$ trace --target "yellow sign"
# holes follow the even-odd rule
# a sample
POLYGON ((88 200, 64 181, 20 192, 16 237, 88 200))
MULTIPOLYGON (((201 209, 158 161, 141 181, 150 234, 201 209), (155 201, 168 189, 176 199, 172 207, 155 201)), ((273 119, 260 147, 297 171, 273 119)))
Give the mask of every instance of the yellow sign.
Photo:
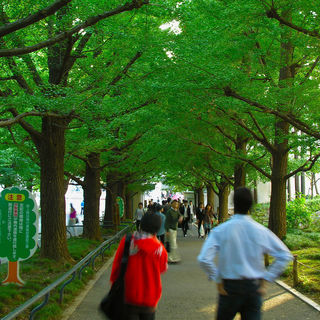
POLYGON ((8 193, 5 195, 5 199, 6 201, 19 202, 23 202, 25 200, 25 196, 24 194, 8 193))

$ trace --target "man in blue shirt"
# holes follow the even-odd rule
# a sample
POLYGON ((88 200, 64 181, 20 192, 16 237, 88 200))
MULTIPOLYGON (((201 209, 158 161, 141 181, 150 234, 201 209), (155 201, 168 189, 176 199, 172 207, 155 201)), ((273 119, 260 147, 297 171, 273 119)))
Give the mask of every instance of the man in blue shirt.
POLYGON ((241 312, 241 318, 248 320, 257 320, 261 319, 262 296, 265 292, 265 285, 266 281, 272 282, 281 274, 292 257, 288 249, 277 236, 268 229, 253 220, 248 214, 253 202, 251 191, 246 188, 240 188, 235 190, 234 195, 234 205, 235 215, 228 221, 213 229, 208 238, 205 242, 198 258, 200 265, 208 275, 210 280, 216 281, 219 295, 217 320, 230 320, 234 318, 237 312, 241 312), (273 263, 267 270, 264 265, 264 254, 269 254, 275 258, 273 263), (218 254, 218 265, 213 261, 218 254))

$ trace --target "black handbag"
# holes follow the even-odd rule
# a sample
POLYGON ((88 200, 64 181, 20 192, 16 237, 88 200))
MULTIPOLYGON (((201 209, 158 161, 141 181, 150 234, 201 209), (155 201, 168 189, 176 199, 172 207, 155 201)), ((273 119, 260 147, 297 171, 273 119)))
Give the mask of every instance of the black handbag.
POLYGON ((166 240, 165 245, 166 250, 169 254, 170 250, 170 242, 168 241, 167 242, 166 240))
POLYGON ((124 319, 125 315, 124 287, 124 277, 126 270, 128 261, 129 253, 129 249, 132 236, 131 234, 127 234, 125 242, 124 251, 121 262, 121 266, 120 273, 116 281, 112 285, 110 290, 106 296, 102 300, 99 307, 100 311, 109 319, 114 320, 120 320, 124 319))

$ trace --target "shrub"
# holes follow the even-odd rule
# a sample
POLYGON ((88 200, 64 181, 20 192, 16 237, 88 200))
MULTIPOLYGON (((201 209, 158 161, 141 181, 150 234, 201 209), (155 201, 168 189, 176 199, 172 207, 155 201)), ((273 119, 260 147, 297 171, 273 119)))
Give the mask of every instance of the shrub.
POLYGON ((310 225, 312 212, 308 206, 306 204, 306 199, 304 195, 301 195, 301 196, 292 201, 288 202, 287 205, 287 227, 290 229, 301 228, 305 228, 309 226, 310 225))
POLYGON ((311 226, 310 226, 312 230, 320 232, 320 212, 318 211, 319 212, 314 212, 311 216, 311 226))
POLYGON ((308 199, 306 202, 306 204, 311 211, 313 212, 320 211, 320 196, 317 196, 312 199, 308 199))

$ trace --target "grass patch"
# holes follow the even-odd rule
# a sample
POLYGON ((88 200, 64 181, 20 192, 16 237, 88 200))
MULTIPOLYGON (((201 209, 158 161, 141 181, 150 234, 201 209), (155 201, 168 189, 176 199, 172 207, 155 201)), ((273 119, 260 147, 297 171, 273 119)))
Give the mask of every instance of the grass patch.
MULTIPOLYGON (((302 230, 296 230, 293 232, 288 234, 285 242, 294 248, 291 252, 295 255, 297 255, 298 261, 298 272, 299 284, 294 288, 297 290, 319 304, 320 304, 320 258, 319 241, 314 240, 320 238, 320 233, 311 233, 305 232, 304 235, 302 230), (303 245, 303 248, 298 246, 303 245)), ((293 287, 292 261, 283 274, 281 280, 293 287)))
POLYGON ((308 248, 319 247, 320 235, 320 233, 298 230, 288 230, 287 235, 284 241, 287 246, 290 250, 296 250, 304 248, 308 248))
MULTIPOLYGON (((0 318, 7 314, 26 301, 50 284, 52 283, 66 272, 72 268, 73 264, 69 263, 61 263, 48 259, 40 257, 38 250, 31 258, 20 263, 20 276, 26 284, 22 287, 18 287, 14 285, 0 286, 0 318)), ((66 286, 64 293, 64 299, 62 304, 59 304, 59 288, 52 291, 48 304, 42 310, 37 313, 37 320, 54 320, 61 319, 61 315, 63 311, 72 301, 77 294, 81 292, 85 285, 94 275, 96 270, 92 270, 91 265, 84 269, 81 280, 76 279, 66 286)), ((68 246, 71 257, 75 260, 74 265, 85 257, 88 253, 95 249, 101 243, 98 241, 93 241, 77 237, 68 239, 68 246)), ((109 249, 105 251, 105 258, 103 262, 99 256, 95 261, 95 269, 99 269, 114 252, 117 248, 117 244, 113 244, 109 249)), ((7 263, 0 266, 0 277, 1 281, 5 279, 7 274, 7 263)), ((24 314, 22 314, 15 319, 27 319, 31 309, 24 314)), ((42 303, 40 299, 32 308, 42 303)), ((110 237, 113 234, 109 233, 110 237)))

